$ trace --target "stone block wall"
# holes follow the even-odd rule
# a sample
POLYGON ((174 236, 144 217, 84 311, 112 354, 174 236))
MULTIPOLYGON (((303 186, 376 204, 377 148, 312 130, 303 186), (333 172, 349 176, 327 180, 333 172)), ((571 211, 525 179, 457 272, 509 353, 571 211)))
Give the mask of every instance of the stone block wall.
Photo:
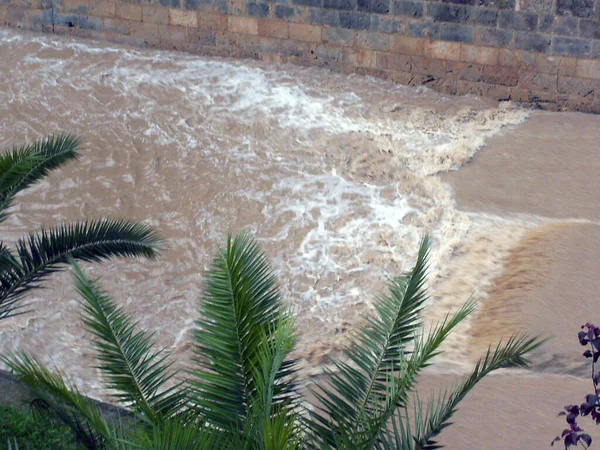
POLYGON ((144 46, 187 51, 207 55, 231 56, 326 67, 336 71, 376 76, 407 85, 424 85, 449 94, 471 93, 497 99, 533 103, 543 108, 577 110, 600 113, 600 0, 0 0, 0 25, 61 34, 68 34, 144 46))

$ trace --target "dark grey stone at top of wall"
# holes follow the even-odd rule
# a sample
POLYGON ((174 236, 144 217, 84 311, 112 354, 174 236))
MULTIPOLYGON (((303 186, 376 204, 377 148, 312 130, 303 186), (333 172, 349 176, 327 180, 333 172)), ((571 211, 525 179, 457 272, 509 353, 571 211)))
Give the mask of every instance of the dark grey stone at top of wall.
MULTIPOLYGON (((285 5, 282 0, 247 0, 245 13, 254 17, 273 17, 290 21, 343 29, 405 35, 433 40, 437 39, 510 49, 520 49, 532 52, 600 59, 595 51, 600 45, 600 0, 520 0, 520 9, 515 11, 515 1, 507 0, 285 0, 285 5)), ((186 4, 196 2, 215 2, 219 0, 186 0, 186 4)), ((164 3, 181 0, 159 0, 164 3)))
POLYGON ((572 15, 578 17, 592 17, 594 14, 594 0, 556 0, 556 13, 559 15, 572 15))

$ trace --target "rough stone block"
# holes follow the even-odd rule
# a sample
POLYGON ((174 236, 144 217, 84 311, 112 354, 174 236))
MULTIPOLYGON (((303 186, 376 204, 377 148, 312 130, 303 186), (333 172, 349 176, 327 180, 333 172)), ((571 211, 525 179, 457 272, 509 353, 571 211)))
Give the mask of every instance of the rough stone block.
POLYGON ((567 36, 577 36, 578 32, 578 25, 579 19, 569 16, 557 16, 554 21, 552 28, 553 33, 558 35, 567 36))
POLYGON ((288 23, 280 20, 262 19, 258 21, 258 30, 260 36, 273 37, 281 39, 288 39, 289 33, 288 23))
POLYGON ((515 33, 515 48, 534 52, 545 53, 549 50, 551 42, 551 36, 546 34, 526 33, 515 33))
POLYGON ((425 39, 411 37, 409 36, 396 35, 392 35, 390 45, 390 52, 397 53, 407 55, 423 55, 425 46, 425 39))
MULTIPOLYGON (((581 19, 579 23, 580 29, 580 36, 585 38, 600 39, 600 20, 581 19)), ((599 6, 600 9, 600 3, 599 6)))
POLYGON ((289 39, 296 40, 308 42, 321 42, 321 27, 310 25, 293 23, 289 23, 289 39))
POLYGON ((279 19, 292 19, 296 17, 301 15, 302 13, 301 9, 293 7, 282 5, 276 5, 275 10, 275 17, 279 19))
POLYGON ((357 0, 323 0, 323 7, 328 9, 343 10, 357 10, 357 0))
POLYGON ((484 65, 497 65, 499 58, 499 51, 497 48, 489 47, 484 47, 466 44, 462 44, 460 57, 461 61, 478 63, 484 65))
POLYGON ((227 30, 228 21, 227 20, 227 16, 223 14, 218 13, 198 12, 198 28, 202 30, 213 31, 223 31, 227 30))
POLYGON ((510 46, 512 42, 514 33, 512 30, 502 30, 494 28, 480 27, 476 27, 474 42, 478 44, 489 46, 505 48, 510 46))
POLYGON ((340 21, 339 12, 335 10, 321 9, 316 9, 312 8, 309 12, 309 19, 312 24, 317 25, 335 27, 340 27, 340 21))
POLYGON ((358 67, 375 68, 376 64, 376 53, 372 50, 362 49, 344 48, 344 62, 355 68, 358 67))
POLYGON ((477 8, 474 18, 474 23, 487 26, 496 26, 498 22, 498 10, 485 8, 477 8))
POLYGON ((506 67, 485 66, 482 75, 481 80, 487 83, 492 84, 506 86, 517 86, 519 79, 518 71, 514 69, 506 67))
POLYGON ((457 80, 457 94, 460 95, 472 94, 501 101, 511 100, 510 87, 504 86, 492 85, 481 82, 476 82, 464 80, 457 80))
POLYGON ((559 93, 565 95, 577 97, 593 97, 595 93, 600 90, 600 80, 584 79, 568 77, 558 77, 557 88, 559 93))
POLYGON ((324 43, 329 43, 337 45, 344 46, 351 45, 354 40, 354 34, 351 30, 339 28, 333 28, 325 27, 322 31, 322 39, 324 43))
POLYGON ((371 23, 370 30, 376 32, 391 34, 404 34, 406 30, 406 25, 404 19, 399 17, 388 17, 375 15, 371 15, 371 23))
POLYGON ((84 30, 103 31, 103 19, 98 17, 78 16, 78 27, 84 30))
POLYGON ((535 71, 539 73, 546 73, 555 75, 572 76, 576 76, 577 59, 573 58, 559 56, 555 56, 536 54, 535 59, 536 60, 535 67, 535 71))
POLYGON ((447 24, 442 24, 440 32, 440 38, 443 40, 469 43, 473 42, 474 38, 474 27, 466 25, 451 24, 445 23, 447 24))
POLYGON ((500 13, 499 22, 499 27, 503 29, 513 29, 519 31, 535 31, 537 28, 538 20, 538 16, 534 14, 510 11, 504 11, 500 13))
POLYGON ((175 8, 181 8, 181 0, 159 0, 159 3, 161 6, 175 8))
POLYGON ((538 19, 538 31, 543 32, 551 32, 554 23, 555 17, 554 15, 541 15, 538 19))
POLYGON ((600 42, 599 40, 595 40, 593 41, 592 42, 592 46, 590 54, 590 57, 596 59, 600 59, 600 42))
POLYGON ((116 3, 104 0, 95 0, 90 3, 89 14, 94 16, 103 17, 116 17, 116 3))
POLYGON ((572 15, 578 17, 592 17, 594 13, 593 9, 594 7, 594 0, 556 0, 556 13, 559 15, 572 15))
POLYGON ((380 69, 389 70, 408 72, 412 71, 412 61, 410 56, 404 55, 395 54, 388 52, 376 52, 376 67, 380 69))
POLYGON ((443 3, 429 3, 427 10, 427 16, 436 21, 442 22, 463 23, 470 20, 474 13, 473 7, 465 6, 459 6, 443 3))
POLYGON ((576 64, 576 76, 582 78, 600 80, 600 60, 578 60, 576 64))
POLYGON ((143 22, 147 23, 160 24, 165 24, 165 25, 169 23, 169 9, 167 8, 155 6, 144 5, 142 8, 142 18, 143 22))
POLYGON ((368 14, 356 12, 346 11, 339 12, 340 22, 340 26, 343 28, 347 28, 357 30, 368 30, 371 25, 371 16, 368 14))
POLYGON ((323 5, 323 1, 321 0, 292 0, 293 5, 298 5, 316 7, 322 7, 323 5))
POLYGON ((127 3, 122 3, 118 2, 120 3, 116 3, 116 16, 119 18, 135 21, 142 22, 142 9, 140 5, 127 3))
POLYGON ((536 62, 535 54, 527 51, 522 50, 508 49, 499 49, 499 58, 498 62, 500 66, 510 67, 518 69, 532 70, 536 62))
POLYGON ((193 28, 198 27, 198 15, 197 11, 193 10, 177 9, 169 9, 169 24, 176 26, 191 27, 193 28))
MULTIPOLYGON (((63 0, 63 4, 62 11, 64 13, 75 13, 81 15, 88 15, 88 0, 63 0)), ((41 8, 41 3, 40 6, 41 8)), ((27 6, 30 7, 32 6, 27 6)))
POLYGON ((424 52, 425 56, 432 58, 460 61, 460 43, 456 42, 438 41, 430 41, 425 43, 424 52))
POLYGON ((411 56, 411 70, 415 73, 431 76, 438 78, 441 77, 446 76, 447 72, 446 65, 446 61, 439 59, 430 58, 425 56, 411 56))
POLYGON ((365 31, 359 31, 356 36, 356 47, 363 49, 368 49, 380 51, 390 51, 390 35, 365 31))
MULTIPOLYGON (((53 24, 67 28, 73 28, 78 26, 78 16, 71 14, 65 14, 55 13, 53 16, 53 24)), ((17 10, 12 7, 9 11, 9 19, 11 22, 24 21, 25 17, 24 10, 17 10), (17 13, 20 16, 16 16, 17 13)))
POLYGON ((519 0, 520 10, 525 12, 537 14, 554 14, 553 5, 553 0, 519 0))
POLYGON ((246 6, 246 12, 249 16, 253 17, 257 17, 264 18, 269 16, 270 8, 268 3, 260 2, 248 2, 246 6))
POLYGON ((258 20, 255 18, 241 17, 230 16, 228 19, 228 29, 230 32, 251 35, 258 35, 258 20))
POLYGON ((446 67, 448 75, 458 80, 465 80, 470 81, 477 82, 481 81, 483 75, 483 71, 485 66, 479 64, 456 61, 446 61, 446 67))
POLYGON ((153 46, 159 44, 160 40, 158 28, 158 24, 139 22, 134 22, 130 24, 130 34, 132 38, 146 45, 151 45, 153 46))
POLYGON ((403 0, 394 0, 393 5, 393 11, 392 9, 394 15, 400 15, 409 17, 418 18, 423 17, 424 13, 424 5, 422 2, 418 2, 403 0))
POLYGON ((432 40, 439 39, 440 33, 440 24, 433 22, 426 22, 408 21, 407 33, 409 36, 426 38, 432 40))
POLYGON ((103 27, 106 33, 112 33, 122 35, 129 35, 130 31, 129 26, 129 21, 124 19, 116 18, 103 18, 103 27))
POLYGON ((591 43, 589 40, 554 36, 552 40, 552 53, 556 55, 562 55, 578 57, 585 57, 590 53, 591 43))
POLYGON ((358 11, 379 14, 388 14, 390 10, 390 0, 358 0, 357 5, 358 11))
POLYGON ((317 61, 318 65, 323 65, 327 66, 339 64, 343 62, 343 47, 329 44, 321 44, 315 47, 313 52, 314 58, 317 61))
POLYGON ((529 85, 531 90, 539 92, 557 93, 557 77, 554 75, 540 73, 536 73, 531 80, 529 85))

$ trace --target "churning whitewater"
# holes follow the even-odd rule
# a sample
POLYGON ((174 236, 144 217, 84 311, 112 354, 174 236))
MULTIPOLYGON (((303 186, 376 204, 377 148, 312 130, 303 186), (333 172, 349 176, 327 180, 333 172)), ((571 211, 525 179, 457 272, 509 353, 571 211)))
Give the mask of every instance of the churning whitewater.
MULTIPOLYGON (((430 280, 433 294, 426 318, 431 323, 464 303, 472 293, 483 299, 509 248, 517 242, 523 231, 541 219, 525 217, 504 218, 458 212, 451 191, 435 174, 461 167, 484 145, 485 139, 527 119, 527 110, 470 97, 452 98, 421 88, 408 88, 365 77, 335 74, 325 70, 193 56, 180 53, 141 50, 75 39, 0 31, 0 146, 5 147, 68 130, 86 140, 82 159, 55 173, 19 197, 9 219, 3 225, 3 238, 11 243, 30 230, 59 222, 104 216, 132 218, 153 225, 168 239, 169 248, 158 261, 130 260, 85 267, 94 276, 102 276, 103 287, 150 330, 156 330, 158 343, 172 350, 179 366, 187 365, 190 333, 197 318, 196 305, 202 291, 202 277, 228 232, 251 231, 268 254, 280 280, 282 295, 297 312, 300 335, 298 353, 306 373, 318 372, 325 355, 336 352, 348 340, 348 333, 371 309, 372 301, 388 277, 410 269, 423 234, 432 233, 434 245, 430 280)), ((0 329, 0 353, 19 348, 36 353, 43 361, 61 367, 90 395, 105 399, 79 317, 79 308, 68 272, 53 277, 46 289, 32 293, 33 312, 4 321, 0 329)), ((467 322, 450 343, 438 370, 458 370, 451 362, 466 361, 467 322)))

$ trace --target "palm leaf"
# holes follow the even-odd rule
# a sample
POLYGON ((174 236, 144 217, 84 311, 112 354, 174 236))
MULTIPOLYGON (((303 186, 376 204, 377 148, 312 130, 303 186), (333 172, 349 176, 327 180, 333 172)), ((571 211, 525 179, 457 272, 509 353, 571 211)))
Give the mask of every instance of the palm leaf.
POLYGON ((334 435, 337 430, 344 429, 350 436, 354 433, 357 440, 368 439, 376 430, 370 426, 365 429, 371 415, 387 398, 389 385, 390 373, 395 373, 406 363, 405 358, 410 352, 406 345, 413 341, 422 324, 420 314, 427 301, 427 295, 424 288, 429 250, 429 240, 427 236, 421 244, 415 266, 409 274, 391 281, 388 295, 381 296, 376 306, 377 316, 368 320, 367 325, 361 328, 353 346, 344 353, 350 362, 334 362, 336 372, 330 371, 329 376, 330 387, 312 390, 322 406, 313 413, 313 435, 318 442, 334 445, 337 439, 334 435))
POLYGON ((294 376, 296 363, 285 359, 294 341, 290 334, 279 335, 281 324, 289 324, 288 314, 281 302, 273 273, 265 257, 247 234, 240 234, 234 240, 229 235, 226 249, 219 252, 208 275, 207 285, 200 307, 202 319, 198 324, 199 329, 194 337, 196 359, 199 369, 191 373, 196 394, 198 408, 209 423, 223 430, 236 430, 243 431, 245 422, 250 414, 249 410, 259 395, 272 395, 271 399, 261 404, 269 404, 274 408, 289 404, 297 398, 294 376), (268 372, 260 379, 257 370, 270 360, 268 372), (269 385, 269 389, 264 389, 265 383, 269 385))
POLYGON ((174 419, 163 419, 149 428, 137 428, 134 433, 130 433, 121 437, 113 450, 126 450, 139 449, 146 450, 150 449, 155 450, 212 450, 220 448, 237 448, 231 446, 230 443, 224 440, 222 435, 205 426, 194 425, 174 419))
POLYGON ((30 234, 27 238, 19 240, 17 244, 17 257, 13 256, 3 245, 0 251, 1 264, 0 269, 0 320, 16 314, 24 305, 18 303, 23 294, 32 289, 39 288, 41 280, 54 272, 61 271, 70 259, 95 262, 114 257, 126 257, 143 256, 154 259, 162 246, 162 239, 153 229, 145 225, 125 220, 100 219, 101 220, 61 225, 30 234))
MULTIPOLYGON (((416 432, 413 437, 415 444, 414 448, 420 450, 431 450, 435 448, 440 448, 433 439, 445 428, 450 425, 449 421, 457 409, 458 405, 473 388, 488 374, 501 368, 523 368, 529 365, 525 355, 542 345, 544 341, 536 337, 513 336, 505 344, 499 343, 493 351, 490 346, 485 356, 478 361, 470 375, 463 380, 457 387, 439 395, 436 400, 433 396, 430 401, 428 410, 425 416, 417 418, 416 432)), ((417 409, 424 410, 423 405, 417 400, 417 409)))
POLYGON ((166 362, 168 355, 161 351, 153 351, 152 334, 142 331, 137 331, 138 324, 133 322, 100 288, 97 281, 89 281, 77 264, 73 262, 76 290, 82 296, 83 321, 87 329, 93 336, 93 345, 97 353, 98 367, 107 377, 107 386, 116 391, 115 398, 125 404, 150 422, 155 423, 161 418, 174 416, 183 405, 186 398, 186 393, 179 384, 167 389, 165 387, 173 378, 174 374, 168 373, 171 364, 166 362))
POLYGON ((78 157, 77 150, 80 146, 81 140, 68 134, 55 135, 33 143, 14 148, 0 154, 0 222, 4 221, 7 216, 6 211, 10 206, 16 194, 39 180, 55 169, 70 160, 78 157))
POLYGON ((73 383, 67 382, 60 373, 51 371, 35 358, 30 356, 23 352, 2 356, 1 360, 11 369, 17 379, 25 383, 38 396, 37 401, 42 403, 44 408, 54 417, 59 419, 71 427, 78 439, 89 449, 97 449, 109 442, 114 442, 115 437, 112 427, 107 423, 97 406, 91 399, 84 397, 73 383))

